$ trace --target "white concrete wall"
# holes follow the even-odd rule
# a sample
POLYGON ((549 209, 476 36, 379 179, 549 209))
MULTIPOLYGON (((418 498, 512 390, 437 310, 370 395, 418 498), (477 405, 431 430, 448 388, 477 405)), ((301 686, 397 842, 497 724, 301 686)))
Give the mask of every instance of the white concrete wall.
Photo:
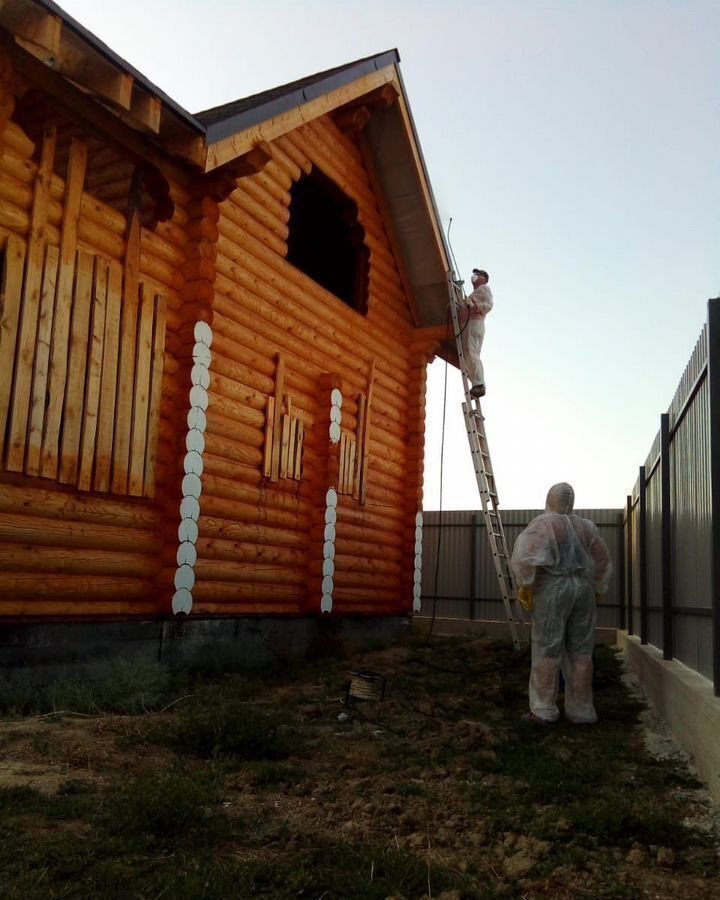
POLYGON ((631 670, 636 673, 645 692, 659 714, 668 724, 679 743, 693 758, 700 776, 707 784, 715 799, 720 801, 720 699, 714 695, 712 682, 676 660, 670 661, 663 660, 661 651, 651 645, 641 645, 639 638, 620 632, 619 641, 631 670))

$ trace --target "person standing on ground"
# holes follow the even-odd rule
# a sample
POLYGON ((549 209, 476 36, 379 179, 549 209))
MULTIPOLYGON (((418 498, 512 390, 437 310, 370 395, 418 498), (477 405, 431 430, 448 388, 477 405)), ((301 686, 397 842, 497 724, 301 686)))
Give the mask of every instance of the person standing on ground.
POLYGON ((485 270, 473 269, 472 278, 473 292, 465 299, 462 319, 463 335, 463 347, 466 359, 467 373, 472 385, 470 392, 471 396, 477 398, 484 396, 486 392, 483 367, 480 357, 485 333, 485 317, 493 309, 493 302, 492 293, 488 285, 489 277, 485 270))
POLYGON ((557 703, 560 669, 565 681, 565 717, 576 724, 592 724, 597 721, 592 688, 594 633, 596 617, 595 605, 607 589, 612 567, 608 549, 594 523, 573 513, 574 491, 568 483, 559 483, 549 489, 545 512, 535 518, 516 540, 512 555, 512 566, 518 585, 518 597, 524 608, 532 610, 532 656, 529 690, 530 711, 522 719, 539 724, 551 724, 559 718, 557 703))

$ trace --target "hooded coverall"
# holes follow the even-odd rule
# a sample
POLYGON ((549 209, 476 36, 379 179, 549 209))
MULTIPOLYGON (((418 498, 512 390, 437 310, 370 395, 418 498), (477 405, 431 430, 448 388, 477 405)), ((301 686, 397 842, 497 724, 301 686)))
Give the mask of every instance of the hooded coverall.
POLYGON ((484 371, 480 356, 485 333, 485 317, 493 308, 492 292, 487 284, 478 284, 464 302, 464 319, 463 332, 464 350, 469 379, 474 387, 484 385, 484 371))
POLYGON ((545 722, 555 722, 559 716, 557 700, 560 669, 565 681, 565 715, 571 722, 591 724, 597 721, 592 692, 593 656, 596 599, 606 591, 612 568, 608 549, 593 522, 573 514, 574 492, 570 484, 562 483, 553 486, 548 493, 545 512, 535 518, 516 540, 512 556, 512 566, 520 589, 532 594, 532 657, 529 691, 530 711, 545 722))

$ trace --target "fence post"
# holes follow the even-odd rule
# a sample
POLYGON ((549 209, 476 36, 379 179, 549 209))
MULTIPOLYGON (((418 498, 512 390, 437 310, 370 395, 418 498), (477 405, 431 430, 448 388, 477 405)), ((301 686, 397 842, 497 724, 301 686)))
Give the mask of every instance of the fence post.
POLYGON ((618 607, 618 618, 617 625, 620 630, 625 630, 626 626, 625 583, 626 578, 625 573, 625 551, 624 528, 624 516, 622 510, 618 515, 618 538, 617 542, 619 571, 617 579, 618 589, 617 593, 619 602, 618 607))
POLYGON ((471 514, 471 551, 470 556, 471 562, 470 583, 470 610, 469 619, 474 621, 476 608, 478 575, 479 539, 478 531, 479 515, 476 511, 471 514))
POLYGON ((716 696, 720 696, 720 298, 708 300, 708 372, 710 435, 711 519, 712 539, 711 543, 712 625, 712 648, 714 692, 716 696))
POLYGON ((633 509, 632 498, 629 494, 626 499, 626 539, 625 537, 627 559, 626 564, 626 592, 627 614, 627 629, 629 634, 632 635, 634 631, 633 588, 633 556, 632 552, 633 538, 633 509))
POLYGON ((669 416, 666 412, 661 417, 660 433, 661 441, 661 551, 663 640, 663 660, 670 660, 674 658, 673 599, 672 592, 672 535, 670 481, 670 439, 669 416))
POLYGON ((640 605, 640 634, 641 644, 648 644, 647 560, 647 521, 646 498, 645 466, 640 466, 639 471, 639 543, 640 605))

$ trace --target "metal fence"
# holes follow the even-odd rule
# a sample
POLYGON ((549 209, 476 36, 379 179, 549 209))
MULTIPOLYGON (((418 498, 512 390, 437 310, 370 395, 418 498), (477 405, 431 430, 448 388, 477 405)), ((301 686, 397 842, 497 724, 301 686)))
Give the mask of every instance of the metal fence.
POLYGON ((629 632, 662 650, 665 659, 677 659, 714 682, 715 693, 720 695, 720 298, 708 302, 708 318, 667 413, 660 415, 660 428, 626 504, 623 520, 626 577, 623 591, 629 632))
MULTIPOLYGON (((424 512, 423 532, 422 613, 447 618, 489 620, 504 620, 505 616, 482 512, 477 511, 424 512)), ((622 595, 624 555, 622 545, 623 510, 577 510, 577 514, 595 521, 611 553, 614 572, 605 601, 598 608, 598 625, 602 627, 625 627, 625 608, 622 595)), ((541 510, 505 510, 501 513, 508 544, 511 551, 517 536, 541 510)))

